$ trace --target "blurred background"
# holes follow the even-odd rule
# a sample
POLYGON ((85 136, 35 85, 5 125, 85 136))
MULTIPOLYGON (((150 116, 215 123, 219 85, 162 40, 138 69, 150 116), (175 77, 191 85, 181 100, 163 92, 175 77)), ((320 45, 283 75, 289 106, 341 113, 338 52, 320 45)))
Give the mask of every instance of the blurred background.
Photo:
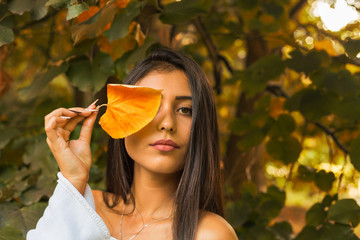
MULTIPOLYGON (((213 87, 217 101, 223 159, 226 218, 232 224, 241 240, 260 240, 359 239, 360 203, 360 27, 360 0, 138 0, 0 0, 0 239, 12 240, 25 239, 26 232, 34 226, 44 210, 56 184, 57 165, 46 144, 43 126, 44 116, 58 107, 86 106, 98 98, 106 103, 106 83, 121 83, 134 65, 152 49, 162 46, 170 47, 190 55, 203 67, 213 87)), ((89 184, 94 188, 103 189, 108 135, 96 124, 92 140, 93 162, 89 184)), ((76 138, 79 128, 72 137, 76 138)))

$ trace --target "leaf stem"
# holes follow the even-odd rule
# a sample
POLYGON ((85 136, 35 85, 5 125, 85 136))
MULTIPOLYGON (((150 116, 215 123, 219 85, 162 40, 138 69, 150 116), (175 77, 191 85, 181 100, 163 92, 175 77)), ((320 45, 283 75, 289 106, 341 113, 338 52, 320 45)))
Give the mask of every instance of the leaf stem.
POLYGON ((96 110, 99 110, 101 107, 106 106, 107 106, 106 102, 105 104, 98 105, 96 108, 96 110))

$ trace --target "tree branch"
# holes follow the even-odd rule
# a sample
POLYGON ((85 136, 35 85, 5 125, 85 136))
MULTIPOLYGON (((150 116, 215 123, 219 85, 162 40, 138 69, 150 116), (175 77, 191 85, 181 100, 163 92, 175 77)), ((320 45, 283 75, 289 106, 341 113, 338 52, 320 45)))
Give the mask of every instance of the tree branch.
POLYGON ((299 26, 300 26, 306 29, 306 27, 311 27, 315 29, 316 31, 323 35, 331 38, 334 39, 340 43, 343 44, 344 41, 342 40, 338 37, 322 29, 320 29, 314 24, 310 23, 302 24, 298 22, 299 26))
POLYGON ((233 73, 233 69, 230 64, 228 60, 223 55, 219 54, 218 57, 225 65, 228 70, 232 75, 233 73))
POLYGON ((360 66, 360 60, 348 58, 349 57, 344 57, 344 55, 338 55, 340 56, 332 57, 335 59, 340 62, 344 64, 349 63, 353 65, 360 66))
POLYGON ((215 89, 218 94, 222 93, 221 92, 221 87, 222 69, 219 56, 218 51, 210 36, 205 27, 200 16, 197 16, 193 21, 193 22, 203 41, 204 42, 210 56, 212 62, 214 75, 215 83, 215 89))
POLYGON ((314 122, 315 125, 321 129, 328 135, 333 139, 336 144, 345 154, 349 154, 349 150, 342 144, 336 136, 335 133, 322 124, 318 122, 314 122))
POLYGON ((348 154, 345 153, 344 160, 345 158, 342 168, 341 173, 339 177, 339 180, 337 192, 339 192, 340 191, 343 178, 344 174, 345 167, 348 161, 348 154))
POLYGON ((307 0, 299 0, 290 11, 289 16, 291 18, 295 17, 295 16, 303 7, 307 2, 307 0))
POLYGON ((278 97, 280 97, 289 98, 287 94, 285 92, 281 87, 277 85, 273 85, 269 84, 270 85, 267 85, 265 90, 269 92, 278 97))

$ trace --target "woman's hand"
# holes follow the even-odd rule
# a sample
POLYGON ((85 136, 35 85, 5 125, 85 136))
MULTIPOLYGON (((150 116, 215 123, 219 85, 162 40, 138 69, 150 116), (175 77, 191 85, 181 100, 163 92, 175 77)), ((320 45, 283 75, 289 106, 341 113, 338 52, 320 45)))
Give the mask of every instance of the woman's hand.
POLYGON ((90 168, 92 163, 92 158, 90 146, 93 126, 96 118, 96 112, 86 111, 96 109, 95 104, 91 104, 87 109, 79 108, 73 108, 69 109, 61 108, 55 110, 45 117, 45 129, 47 136, 47 143, 55 158, 59 166, 61 172, 74 186, 82 194, 84 193, 86 185, 88 181, 90 168), (71 133, 82 120, 83 122, 79 138, 75 140, 70 140, 69 138, 71 133))

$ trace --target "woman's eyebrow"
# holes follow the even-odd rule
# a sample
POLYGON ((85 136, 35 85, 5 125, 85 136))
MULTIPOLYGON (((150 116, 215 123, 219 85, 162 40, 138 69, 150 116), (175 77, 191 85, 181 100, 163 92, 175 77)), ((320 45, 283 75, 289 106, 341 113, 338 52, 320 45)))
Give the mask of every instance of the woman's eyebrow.
POLYGON ((175 100, 192 100, 192 97, 190 96, 177 96, 176 95, 175 100))

